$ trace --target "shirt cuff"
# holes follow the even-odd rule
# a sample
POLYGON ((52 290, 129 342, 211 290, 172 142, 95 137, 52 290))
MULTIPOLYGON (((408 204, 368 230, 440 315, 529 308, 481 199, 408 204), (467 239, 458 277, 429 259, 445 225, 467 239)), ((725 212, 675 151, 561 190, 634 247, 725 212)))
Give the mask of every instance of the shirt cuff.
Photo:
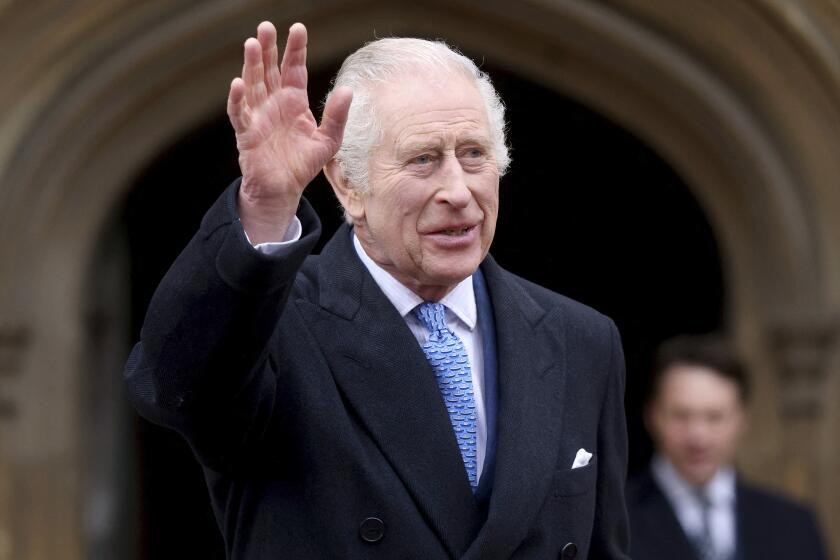
POLYGON ((266 255, 271 255, 281 248, 297 241, 301 238, 302 232, 302 226, 300 221, 296 215, 295 215, 281 240, 276 242, 265 242, 254 245, 248 236, 247 232, 244 232, 247 240, 255 249, 266 255))

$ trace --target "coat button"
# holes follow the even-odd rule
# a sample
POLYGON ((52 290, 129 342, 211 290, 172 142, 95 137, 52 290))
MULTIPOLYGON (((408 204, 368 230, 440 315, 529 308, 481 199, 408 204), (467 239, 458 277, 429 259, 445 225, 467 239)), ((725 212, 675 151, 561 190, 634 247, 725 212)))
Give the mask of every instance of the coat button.
POLYGON ((562 550, 561 556, 562 560, 573 560, 577 557, 578 549, 575 543, 567 543, 562 550))
POLYGON ((384 523, 381 519, 374 517, 370 517, 363 521, 360 526, 360 537, 366 542, 371 543, 375 543, 379 541, 383 538, 385 531, 385 527, 384 523))

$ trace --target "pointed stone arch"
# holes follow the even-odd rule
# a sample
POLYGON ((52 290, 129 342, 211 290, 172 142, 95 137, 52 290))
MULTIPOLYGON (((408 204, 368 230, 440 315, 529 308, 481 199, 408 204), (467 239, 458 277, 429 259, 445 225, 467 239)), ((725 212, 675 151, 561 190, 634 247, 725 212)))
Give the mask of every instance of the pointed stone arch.
POLYGON ((65 523, 80 511, 83 425, 79 386, 83 383, 83 299, 99 234, 141 168, 166 145, 223 106, 228 82, 240 67, 241 43, 259 20, 306 21, 311 31, 310 64, 316 67, 346 53, 375 34, 440 35, 600 110, 655 147, 684 177, 715 227, 723 254, 731 329, 758 373, 756 418, 763 427, 749 440, 744 456, 746 470, 816 499, 831 529, 840 524, 840 498, 829 473, 840 465, 840 449, 830 436, 838 415, 823 414, 825 395, 840 396, 837 311, 840 300, 840 188, 840 38, 816 22, 840 22, 840 15, 825 2, 814 0, 789 9, 765 0, 740 2, 688 0, 676 7, 668 0, 581 2, 560 0, 510 4, 501 0, 444 2, 328 1, 315 3, 214 1, 161 2, 148 6, 117 2, 105 9, 86 1, 47 21, 37 8, 20 3, 20 28, 3 35, 0 46, 17 50, 28 64, 7 73, 0 100, 13 109, 0 123, 0 353, 11 357, 0 396, 15 416, 0 420, 0 499, 0 550, 7 541, 16 558, 82 557, 85 545, 83 523, 65 523))

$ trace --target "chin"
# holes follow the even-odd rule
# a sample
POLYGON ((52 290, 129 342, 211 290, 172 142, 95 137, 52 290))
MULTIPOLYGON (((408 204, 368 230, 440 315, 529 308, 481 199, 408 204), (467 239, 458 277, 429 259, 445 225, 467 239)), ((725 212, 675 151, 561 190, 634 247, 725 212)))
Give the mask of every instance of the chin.
POLYGON ((478 267, 479 262, 473 266, 462 264, 456 267, 448 267, 434 272, 433 276, 437 282, 442 285, 448 285, 453 286, 472 275, 478 267))
POLYGON ((693 484, 699 485, 707 483, 715 474, 717 470, 717 466, 702 466, 700 467, 689 467, 683 471, 683 475, 687 480, 693 484))

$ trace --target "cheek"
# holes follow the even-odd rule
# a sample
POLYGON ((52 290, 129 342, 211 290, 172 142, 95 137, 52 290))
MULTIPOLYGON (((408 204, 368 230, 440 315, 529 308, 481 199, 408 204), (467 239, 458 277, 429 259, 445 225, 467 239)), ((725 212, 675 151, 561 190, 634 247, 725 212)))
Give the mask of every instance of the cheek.
POLYGON ((485 218, 493 218, 488 220, 489 221, 495 222, 498 213, 499 203, 498 183, 491 185, 483 196, 480 202, 486 215, 485 218))
POLYGON ((401 217, 406 218, 411 218, 415 221, 420 214, 431 204, 431 196, 434 191, 427 182, 417 179, 404 179, 393 184, 389 191, 388 207, 385 212, 390 212, 390 219, 401 217))
POLYGON ((368 202, 368 214, 375 214, 375 220, 379 225, 379 229, 389 229, 392 233, 403 227, 404 218, 409 214, 414 203, 412 199, 411 189, 406 185, 398 181, 382 181, 371 189, 372 193, 368 202))
POLYGON ((728 449, 736 446, 740 433, 739 426, 735 425, 728 425, 725 429, 721 436, 721 447, 728 449))
POLYGON ((683 427, 676 423, 674 425, 668 426, 664 433, 666 444, 673 449, 684 449, 690 444, 690 438, 687 432, 683 427))
POLYGON ((385 215, 384 219, 388 221, 394 235, 394 239, 399 239, 405 252, 412 253, 420 250, 421 240, 418 231, 420 221, 429 204, 429 198, 425 196, 421 185, 402 185, 399 195, 392 198, 384 211, 385 215))

